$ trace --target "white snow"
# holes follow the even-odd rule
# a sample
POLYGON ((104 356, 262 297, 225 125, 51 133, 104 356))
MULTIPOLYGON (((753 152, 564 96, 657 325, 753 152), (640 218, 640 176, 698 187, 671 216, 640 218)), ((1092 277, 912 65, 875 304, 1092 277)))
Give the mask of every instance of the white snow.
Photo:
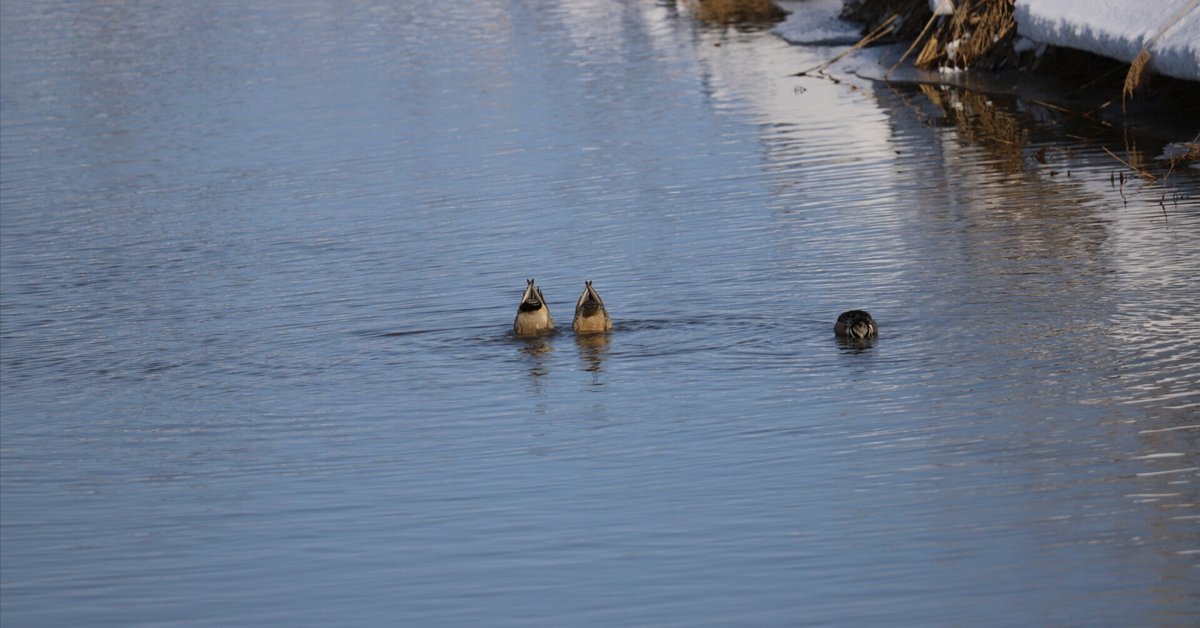
POLYGON ((851 45, 859 40, 862 36, 860 24, 840 19, 843 0, 779 0, 778 4, 790 13, 788 18, 774 27, 773 31, 789 43, 801 45, 851 45))
POLYGON ((1045 46, 1045 44, 1041 44, 1025 37, 1018 37, 1013 45, 1013 50, 1018 53, 1022 53, 1036 50, 1041 47, 1045 46))
POLYGON ((953 0, 930 0, 929 4, 931 12, 936 16, 946 16, 953 15, 954 11, 954 5, 953 0))
POLYGON ((1035 42, 1084 50, 1130 63, 1148 43, 1151 56, 1150 70, 1186 80, 1200 81, 1200 0, 1016 0, 1015 13, 1018 34, 1035 42))
POLYGON ((967 43, 967 38, 961 38, 950 41, 946 44, 945 49, 946 55, 949 61, 953 62, 956 60, 958 51, 962 44, 967 43))

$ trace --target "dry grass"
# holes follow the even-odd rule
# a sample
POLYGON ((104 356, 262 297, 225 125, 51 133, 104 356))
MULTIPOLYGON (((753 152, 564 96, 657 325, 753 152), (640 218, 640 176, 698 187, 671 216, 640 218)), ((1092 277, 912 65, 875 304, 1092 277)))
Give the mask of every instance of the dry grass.
POLYGON ((1016 26, 1013 12, 1014 0, 976 0, 972 2, 960 2, 953 16, 944 19, 931 40, 932 45, 927 45, 916 61, 917 67, 928 68, 938 65, 947 65, 959 68, 971 68, 983 64, 991 64, 998 52, 1008 48, 1016 26))
POLYGON ((1122 106, 1137 91, 1147 83, 1150 74, 1147 69, 1151 59, 1150 53, 1148 49, 1143 48, 1132 62, 1126 75, 1122 92, 1122 106))
POLYGON ((847 3, 842 16, 848 19, 864 22, 868 29, 876 27, 885 17, 895 15, 903 19, 895 34, 900 38, 913 39, 912 49, 921 48, 914 63, 918 68, 929 68, 941 65, 968 68, 982 64, 995 65, 1009 48, 1015 34, 1014 0, 958 0, 954 15, 947 17, 934 17, 930 11, 928 0, 854 0, 847 3))
POLYGON ((689 0, 688 3, 697 18, 707 23, 724 25, 737 24, 768 24, 782 21, 787 16, 787 12, 782 9, 771 0, 689 0))
POLYGON ((929 38, 914 62, 915 67, 930 67, 935 59, 937 59, 942 53, 938 38, 936 35, 929 38))

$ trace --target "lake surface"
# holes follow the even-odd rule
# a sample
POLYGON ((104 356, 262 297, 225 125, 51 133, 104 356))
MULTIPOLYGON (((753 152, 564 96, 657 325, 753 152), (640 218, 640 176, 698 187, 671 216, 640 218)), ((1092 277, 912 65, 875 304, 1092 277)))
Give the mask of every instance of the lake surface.
POLYGON ((15 0, 1 4, 0 231, 0 618, 5 626, 154 625, 1196 625, 1200 603, 1200 179, 1153 162, 1170 133, 1128 133, 1033 103, 952 90, 791 77, 842 49, 789 45, 773 33, 704 29, 670 5, 645 0, 437 3, 313 2, 97 3, 15 0), (518 300, 527 277, 537 279, 560 326, 557 336, 526 342, 509 336, 518 300), (577 340, 569 322, 584 280, 593 280, 616 322, 612 335, 577 340), (831 334, 836 315, 853 307, 871 310, 882 330, 869 346, 842 345, 831 334), (1150 167, 1159 181, 1138 181, 1103 148, 1150 167))

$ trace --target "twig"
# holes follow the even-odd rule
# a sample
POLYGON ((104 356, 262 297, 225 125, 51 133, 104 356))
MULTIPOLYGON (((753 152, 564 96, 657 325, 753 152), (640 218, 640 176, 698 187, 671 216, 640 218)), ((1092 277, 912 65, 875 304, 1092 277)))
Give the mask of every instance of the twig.
POLYGON ((792 76, 805 76, 814 71, 818 72, 822 71, 838 61, 847 55, 858 50, 891 33, 893 29, 891 25, 897 18, 897 15, 893 15, 882 23, 873 31, 849 48, 826 62, 795 74, 792 76))
POLYGON ((890 75, 909 55, 924 38, 933 24, 939 16, 935 13, 928 21, 920 33, 910 46, 896 62, 884 75, 885 81, 890 75))
POLYGON ((1106 72, 1094 79, 1072 90, 1074 92, 1080 92, 1085 89, 1094 85, 1114 74, 1124 69, 1122 66, 1118 65, 1117 66, 1106 72))
POLYGON ((1047 108, 1065 113, 1080 115, 1076 111, 1038 99, 1031 99, 1030 102, 1047 108))
POLYGON ((1165 200, 1167 189, 1167 183, 1169 178, 1173 172, 1176 163, 1172 160, 1169 170, 1163 179, 1162 192, 1160 199, 1160 205, 1162 208, 1164 216, 1164 221, 1169 221, 1167 209, 1165 205, 1165 200))

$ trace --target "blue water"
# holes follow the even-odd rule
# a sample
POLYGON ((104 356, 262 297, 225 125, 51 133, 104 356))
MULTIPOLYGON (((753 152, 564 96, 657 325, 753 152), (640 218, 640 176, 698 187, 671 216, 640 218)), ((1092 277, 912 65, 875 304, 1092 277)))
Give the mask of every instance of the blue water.
POLYGON ((1121 167, 1102 146, 1167 175, 1153 157, 1170 135, 1130 135, 1031 104, 957 91, 790 77, 841 49, 790 46, 771 33, 704 29, 672 5, 641 1, 422 3, 231 2, 118 4, 12 0, 0 6, 0 618, 5 626, 116 625, 1190 625, 1200 620, 1200 255, 1200 183, 1185 169, 1153 183, 1109 183, 1121 167), (528 277, 542 285, 560 333, 528 342, 509 334, 528 277), (572 306, 590 278, 616 321, 613 334, 585 340, 570 333, 572 306), (840 344, 831 333, 838 312, 868 308, 882 331, 868 346, 840 344))

